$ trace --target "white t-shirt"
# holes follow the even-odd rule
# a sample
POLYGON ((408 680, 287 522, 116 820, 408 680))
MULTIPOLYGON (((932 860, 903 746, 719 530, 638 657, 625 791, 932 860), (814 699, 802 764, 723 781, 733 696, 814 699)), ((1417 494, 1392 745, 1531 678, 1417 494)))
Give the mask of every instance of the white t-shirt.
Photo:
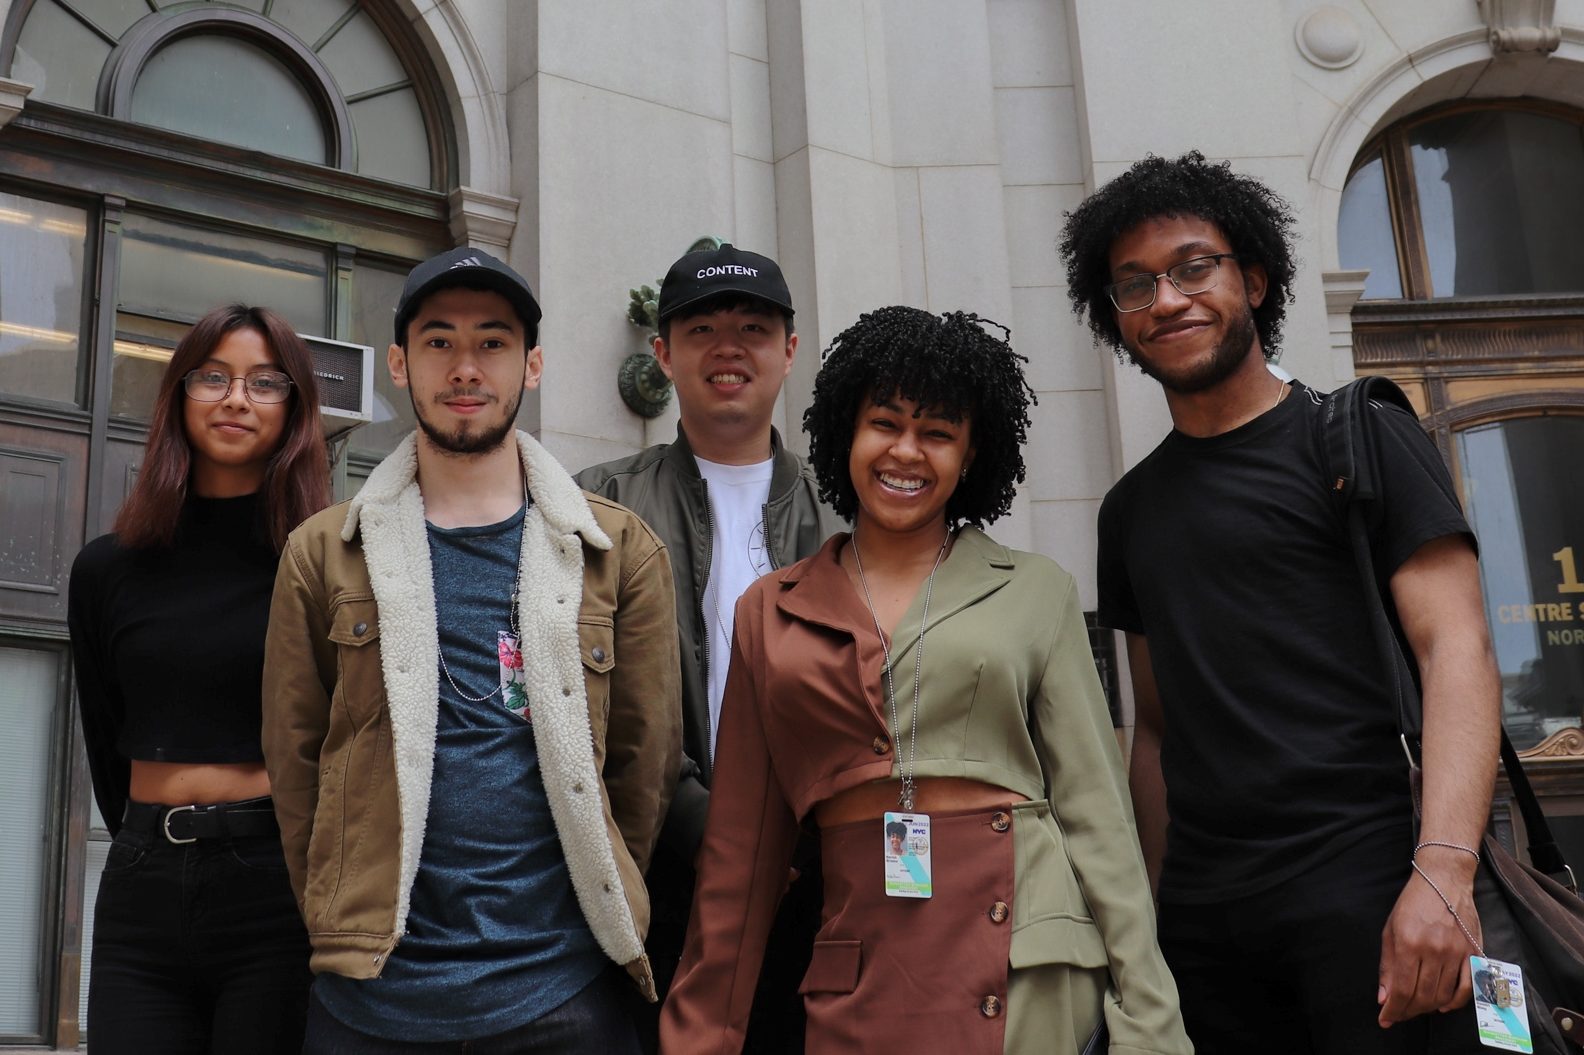
POLYGON ((773 568, 764 539, 764 509, 768 496, 773 464, 771 459, 748 465, 725 465, 695 457, 700 473, 706 481, 712 525, 712 556, 702 604, 703 616, 708 628, 708 696, 710 720, 710 753, 713 761, 720 718, 721 704, 729 666, 736 600, 753 581, 773 568))

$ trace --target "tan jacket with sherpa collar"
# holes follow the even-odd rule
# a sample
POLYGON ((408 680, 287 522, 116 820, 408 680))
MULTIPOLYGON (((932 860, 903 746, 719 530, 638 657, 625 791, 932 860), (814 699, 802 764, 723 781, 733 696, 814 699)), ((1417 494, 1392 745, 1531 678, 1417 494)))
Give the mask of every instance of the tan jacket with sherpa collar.
MULTIPOLYGON (((263 743, 292 884, 310 933, 313 969, 359 978, 376 977, 403 934, 427 818, 438 705, 438 645, 433 580, 412 435, 374 470, 358 497, 310 518, 289 537, 278 574, 266 647, 263 743)), ((680 756, 680 697, 672 578, 664 546, 639 518, 615 503, 585 494, 537 441, 519 431, 517 438, 533 502, 524 520, 517 600, 526 679, 545 789, 579 904, 601 948, 654 999, 653 981, 642 944, 650 913, 642 876, 668 804, 680 756)))

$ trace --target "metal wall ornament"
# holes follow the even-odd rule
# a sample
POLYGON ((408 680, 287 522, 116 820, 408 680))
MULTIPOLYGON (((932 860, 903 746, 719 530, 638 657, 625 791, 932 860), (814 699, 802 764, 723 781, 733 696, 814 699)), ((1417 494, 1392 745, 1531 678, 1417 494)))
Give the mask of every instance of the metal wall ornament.
MULTIPOLYGON (((645 419, 655 418, 664 411, 671 399, 673 387, 653 352, 653 346, 659 331, 657 282, 655 286, 645 285, 629 290, 629 300, 625 314, 629 323, 643 331, 650 350, 632 353, 621 362, 617 379, 618 391, 625 405, 634 413, 645 419)), ((724 241, 716 236, 704 236, 694 241, 686 252, 717 250, 724 241)))

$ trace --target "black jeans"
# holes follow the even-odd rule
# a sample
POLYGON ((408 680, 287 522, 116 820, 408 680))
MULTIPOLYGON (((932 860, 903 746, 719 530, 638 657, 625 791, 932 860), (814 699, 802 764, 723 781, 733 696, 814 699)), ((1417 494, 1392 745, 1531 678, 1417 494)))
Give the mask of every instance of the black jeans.
POLYGON ((380 1038, 358 1031, 335 1018, 316 998, 311 1000, 303 1055, 529 1055, 636 1055, 640 1051, 626 990, 635 988, 621 970, 612 966, 560 1006, 524 1026, 482 1038, 449 1042, 410 1042, 380 1038))
POLYGON ((290 888, 278 835, 209 840, 174 846, 159 835, 121 830, 111 847, 95 905, 87 1037, 94 1055, 223 1055, 295 1055, 301 1048, 310 976, 308 939, 290 888))
POLYGON ((1178 985, 1186 1028, 1198 1055, 1475 1055, 1491 1051, 1479 1044, 1472 1004, 1446 1015, 1432 1013, 1384 1030, 1377 1023, 1378 964, 1383 927, 1410 874, 1411 835, 1406 827, 1374 834, 1328 857, 1314 869, 1275 887, 1237 900, 1206 905, 1162 903, 1159 918, 1159 942, 1178 985))

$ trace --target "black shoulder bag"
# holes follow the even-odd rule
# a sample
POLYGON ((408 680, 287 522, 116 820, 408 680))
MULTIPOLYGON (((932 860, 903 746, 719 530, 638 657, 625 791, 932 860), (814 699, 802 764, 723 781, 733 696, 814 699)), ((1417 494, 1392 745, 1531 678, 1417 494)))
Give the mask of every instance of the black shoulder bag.
MULTIPOLYGON (((1488 832, 1483 840, 1474 891, 1486 951, 1492 956, 1523 967, 1536 1051, 1556 1055, 1584 1050, 1584 1015, 1575 1009, 1584 1008, 1584 906, 1574 874, 1562 856, 1516 752, 1503 729, 1500 754, 1516 801, 1526 826, 1532 867, 1515 860, 1488 832)), ((1416 669, 1408 660, 1387 613, 1381 586, 1375 575, 1364 516, 1364 504, 1380 497, 1370 403, 1393 404, 1418 417, 1406 395, 1389 378, 1363 377, 1325 396, 1320 423, 1320 446, 1326 460, 1329 487, 1345 515, 1347 531, 1367 599, 1371 628, 1397 707, 1401 737, 1417 799, 1422 713, 1416 669)))

